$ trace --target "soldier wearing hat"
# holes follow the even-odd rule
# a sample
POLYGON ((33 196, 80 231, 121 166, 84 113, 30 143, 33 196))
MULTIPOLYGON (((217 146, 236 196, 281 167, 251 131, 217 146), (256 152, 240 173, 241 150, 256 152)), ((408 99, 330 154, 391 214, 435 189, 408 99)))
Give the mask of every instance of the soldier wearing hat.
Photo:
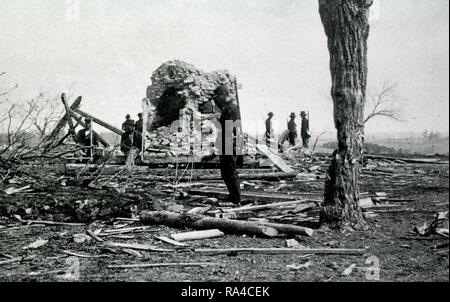
POLYGON ((266 144, 269 148, 271 146, 271 142, 273 138, 274 134, 273 128, 272 125, 272 121, 274 114, 273 112, 269 112, 268 114, 268 118, 267 118, 265 123, 266 129, 265 138, 266 136, 266 144))
POLYGON ((138 113, 138 119, 135 124, 135 130, 136 130, 142 133, 143 131, 143 115, 142 113, 138 113))
POLYGON ((91 157, 93 153, 92 147, 94 146, 98 146, 99 145, 99 141, 96 133, 93 132, 92 127, 92 119, 90 118, 85 118, 85 124, 84 128, 79 131, 76 136, 76 143, 87 147, 89 147, 82 151, 84 151, 84 152, 87 157, 91 157))
POLYGON ((134 165, 134 161, 136 157, 140 152, 142 148, 142 133, 135 129, 135 124, 134 120, 130 119, 124 123, 124 133, 122 134, 120 148, 121 146, 121 151, 127 156, 126 163, 128 165, 134 165))
POLYGON ((236 147, 237 149, 235 138, 241 132, 234 126, 238 127, 238 123, 235 123, 240 120, 240 112, 236 101, 230 97, 230 92, 229 87, 225 84, 221 84, 214 92, 212 98, 221 111, 221 115, 219 120, 221 127, 216 144, 220 149, 219 153, 221 176, 226 185, 229 192, 228 201, 239 204, 241 200, 240 183, 237 171, 237 156, 236 147))
POLYGON ((301 120, 302 118, 301 127, 301 133, 302 143, 304 148, 308 148, 309 146, 309 141, 311 137, 309 127, 309 118, 306 113, 305 111, 301 111, 301 120))
POLYGON ((298 136, 297 131, 297 125, 295 122, 296 115, 293 111, 290 115, 290 120, 288 123, 288 130, 289 132, 288 136, 289 144, 291 146, 295 146, 295 142, 298 136))
POLYGON ((123 124, 122 122, 122 130, 125 131, 125 129, 128 122, 129 124, 129 122, 131 118, 130 114, 127 114, 125 118, 127 120, 125 120, 123 124))

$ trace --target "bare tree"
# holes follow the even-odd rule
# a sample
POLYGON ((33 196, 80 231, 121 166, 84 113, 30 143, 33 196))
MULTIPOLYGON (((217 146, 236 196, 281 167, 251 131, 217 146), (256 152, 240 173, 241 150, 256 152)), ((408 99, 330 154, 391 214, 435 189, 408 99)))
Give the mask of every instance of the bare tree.
POLYGON ((61 118, 63 114, 63 109, 60 102, 58 101, 58 97, 51 98, 46 95, 42 93, 36 97, 32 99, 27 102, 28 107, 34 109, 30 116, 30 120, 34 127, 38 132, 41 139, 45 137, 52 128, 61 118))
POLYGON ((327 173, 324 196, 324 205, 320 214, 320 221, 333 227, 340 228, 348 224, 354 228, 365 228, 366 224, 363 214, 358 205, 360 168, 363 150, 364 124, 364 107, 366 99, 367 71, 367 41, 370 29, 368 18, 372 0, 319 0, 319 11, 328 41, 328 47, 330 55, 330 69, 332 81, 332 88, 331 95, 333 100, 335 129, 337 129, 338 149, 334 151, 332 161, 327 173))
POLYGON ((397 108, 395 103, 398 101, 397 92, 397 85, 389 82, 385 81, 379 90, 369 94, 368 99, 370 102, 371 108, 370 112, 367 116, 364 121, 365 124, 370 120, 376 117, 384 117, 395 120, 400 120, 401 110, 397 108))

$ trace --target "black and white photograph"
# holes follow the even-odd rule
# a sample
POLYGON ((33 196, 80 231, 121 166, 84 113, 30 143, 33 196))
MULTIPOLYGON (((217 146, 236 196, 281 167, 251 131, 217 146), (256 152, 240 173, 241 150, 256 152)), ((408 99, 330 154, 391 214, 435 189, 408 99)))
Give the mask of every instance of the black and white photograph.
POLYGON ((278 297, 280 284, 377 283, 449 283, 449 0, 202 0, 0 0, 0 286, 15 283, 124 283, 166 284, 166 294, 176 298, 199 298, 211 300, 240 297, 278 297))

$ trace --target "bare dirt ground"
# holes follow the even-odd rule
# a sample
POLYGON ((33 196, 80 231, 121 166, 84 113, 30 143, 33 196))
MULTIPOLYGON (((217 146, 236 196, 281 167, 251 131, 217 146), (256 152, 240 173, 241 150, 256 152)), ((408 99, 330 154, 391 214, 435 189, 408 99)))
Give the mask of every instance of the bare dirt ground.
MULTIPOLYGON (((83 243, 75 243, 73 234, 85 234, 88 229, 111 229, 123 226, 125 221, 118 221, 111 217, 96 220, 89 225, 81 226, 53 226, 20 222, 12 214, 4 213, 0 221, 0 262, 20 257, 22 261, 0 264, 0 281, 171 281, 290 281, 315 281, 324 282, 347 281, 377 281, 372 269, 378 264, 367 260, 379 260, 379 281, 449 281, 449 262, 448 239, 435 235, 422 237, 412 232, 413 228, 431 220, 437 212, 448 211, 449 192, 448 165, 407 164, 380 174, 363 174, 361 192, 386 192, 406 202, 396 202, 403 206, 395 211, 374 211, 368 221, 369 227, 368 231, 340 232, 326 228, 317 229, 312 237, 295 237, 303 246, 313 248, 367 248, 367 254, 356 256, 332 255, 271 255, 249 254, 211 255, 196 254, 193 248, 262 247, 285 247, 285 240, 294 237, 284 236, 269 239, 234 235, 226 235, 220 238, 188 242, 188 247, 179 249, 155 239, 155 235, 168 235, 183 231, 163 226, 150 226, 148 230, 132 232, 105 239, 116 242, 149 244, 159 248, 175 250, 170 252, 138 251, 138 254, 111 247, 92 239, 83 243), (168 262, 215 262, 221 266, 185 267, 170 267, 119 269, 108 268, 108 265, 168 262), (38 239, 48 240, 47 244, 35 249, 23 249, 38 239), (349 276, 342 276, 342 272, 352 264, 356 267, 349 276), (63 251, 74 253, 79 256, 68 255, 63 251), (402 176, 403 170, 411 172, 402 176)), ((125 200, 134 201, 151 209, 172 209, 178 205, 188 209, 194 207, 188 199, 180 199, 164 193, 158 184, 144 182, 131 189, 119 192, 110 188, 101 190, 76 186, 41 185, 41 191, 8 195, 2 192, 8 185, 1 184, 0 203, 10 205, 31 204, 49 211, 49 215, 36 217, 31 214, 30 219, 52 219, 58 222, 58 213, 50 213, 56 203, 73 203, 78 200, 96 199, 113 203, 125 200)), ((315 181, 301 182, 287 179, 285 188, 280 189, 278 193, 294 192, 316 198, 320 198, 323 185, 323 177, 315 181)), ((261 181, 259 187, 248 187, 247 191, 261 191, 279 184, 261 181)), ((130 227, 141 226, 141 222, 128 222, 130 227)), ((20 216, 27 219, 27 212, 20 216)))

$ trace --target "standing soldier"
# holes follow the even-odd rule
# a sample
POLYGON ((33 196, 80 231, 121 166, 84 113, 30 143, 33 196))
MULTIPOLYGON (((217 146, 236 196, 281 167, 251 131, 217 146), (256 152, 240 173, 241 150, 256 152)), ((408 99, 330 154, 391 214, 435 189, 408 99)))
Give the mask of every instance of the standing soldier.
POLYGON ((135 129, 140 132, 142 133, 143 131, 143 115, 142 113, 138 113, 138 119, 139 117, 138 121, 136 121, 135 125, 135 129))
POLYGON ((306 115, 305 111, 302 111, 301 114, 301 120, 302 118, 301 127, 301 136, 304 149, 309 147, 309 141, 311 137, 309 127, 309 116, 306 115))
MULTIPOLYGON (((126 127, 127 126, 129 122, 131 117, 130 114, 127 114, 125 118, 127 119, 123 122, 125 123, 122 123, 122 130, 125 131, 126 127)), ((134 124, 134 121, 133 122, 134 124)))
POLYGON ((272 119, 274 115, 271 111, 268 115, 268 117, 265 123, 266 129, 265 138, 266 136, 266 144, 269 148, 271 145, 272 140, 273 142, 273 135, 274 133, 272 125, 272 119))
POLYGON ((88 157, 92 157, 94 153, 92 148, 99 145, 99 141, 96 133, 93 132, 92 127, 92 119, 90 118, 86 118, 85 121, 85 127, 78 132, 76 136, 76 143, 87 147, 84 151, 85 155, 88 157))
POLYGON ((125 132, 121 138, 121 150, 126 156, 126 166, 130 166, 134 165, 134 162, 137 156, 140 152, 142 148, 142 134, 136 130, 135 131, 135 126, 134 121, 130 119, 125 125, 125 132))
POLYGON ((297 125, 295 122, 296 115, 295 113, 291 113, 290 116, 290 120, 288 123, 288 128, 289 132, 288 137, 290 147, 291 146, 295 146, 296 140, 298 136, 297 131, 297 125))
MULTIPOLYGON (((221 115, 219 119, 221 127, 221 132, 218 136, 218 142, 215 144, 220 147, 219 153, 221 176, 226 185, 229 192, 228 202, 229 201, 236 204, 240 204, 241 198, 240 183, 237 171, 237 167, 236 160, 237 156, 236 151, 236 141, 241 144, 241 140, 234 140, 234 137, 240 133, 239 129, 235 128, 240 126, 238 122, 240 119, 240 112, 236 101, 230 98, 230 94, 229 87, 225 84, 221 84, 214 92, 212 99, 221 111, 221 115)), ((212 157, 204 157, 203 161, 208 160, 212 157)), ((215 153, 211 156, 214 157, 215 153)))

